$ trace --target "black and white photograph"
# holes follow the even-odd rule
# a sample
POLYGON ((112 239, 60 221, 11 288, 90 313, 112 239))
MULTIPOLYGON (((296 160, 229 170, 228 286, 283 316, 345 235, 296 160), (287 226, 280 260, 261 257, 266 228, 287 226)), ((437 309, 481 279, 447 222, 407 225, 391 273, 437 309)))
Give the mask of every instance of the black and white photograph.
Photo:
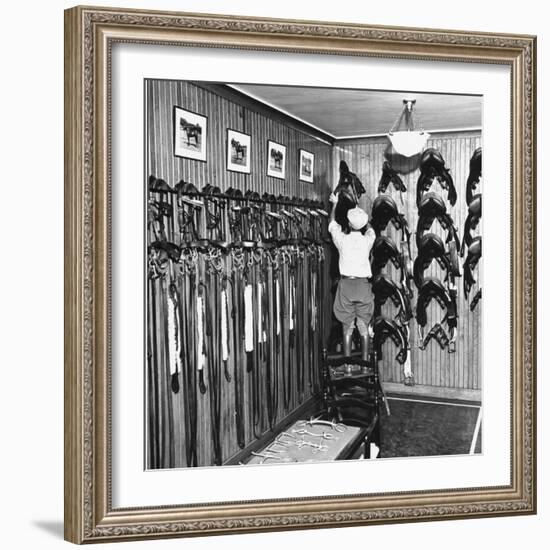
POLYGON ((285 180, 286 166, 286 147, 283 145, 272 141, 268 141, 267 175, 273 177, 285 180))
POLYGON ((299 179, 306 182, 313 183, 314 154, 304 150, 300 148, 299 169, 299 179))
POLYGON ((466 456, 483 453, 482 396, 482 188, 482 96, 391 91, 148 79, 145 96, 147 213, 146 274, 146 469, 257 465, 421 457, 466 456), (176 110, 177 136, 204 150, 206 126, 189 116, 187 108, 200 110, 209 121, 209 163, 177 158, 169 147, 172 107, 177 97, 180 107, 176 110), (250 151, 267 143, 267 159, 250 151), (286 147, 267 138, 268 131, 282 141, 286 147), (272 176, 285 179, 283 188, 272 176))
POLYGON ((202 161, 206 161, 207 147, 207 117, 174 105, 173 114, 173 120, 174 152, 175 157, 184 157, 202 161))
POLYGON ((247 134, 230 129, 227 129, 227 170, 249 174, 251 170, 251 136, 247 134))

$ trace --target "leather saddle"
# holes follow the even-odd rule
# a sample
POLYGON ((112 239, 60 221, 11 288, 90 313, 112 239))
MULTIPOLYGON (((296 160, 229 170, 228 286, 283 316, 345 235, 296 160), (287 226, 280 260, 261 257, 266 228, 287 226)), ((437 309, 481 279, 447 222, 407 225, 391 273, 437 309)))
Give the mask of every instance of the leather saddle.
POLYGON ((456 331, 458 320, 456 297, 456 291, 449 290, 442 284, 440 280, 434 277, 426 277, 420 288, 416 308, 416 318, 419 330, 420 349, 425 349, 431 339, 435 339, 438 343, 441 349, 446 349, 450 353, 455 352, 456 331), (425 327, 427 323, 427 309, 432 300, 435 300, 446 312, 444 317, 450 330, 449 337, 440 323, 436 323, 424 338, 421 328, 425 327))
POLYGON ((482 197, 480 193, 473 196, 473 197, 468 206, 468 214, 465 221, 463 238, 461 250, 461 254, 463 257, 466 247, 469 247, 473 240, 472 231, 476 229, 481 218, 482 212, 482 197))
POLYGON ((421 237, 418 249, 418 255, 414 262, 413 271, 413 278, 418 289, 420 289, 424 279, 424 272, 431 264, 434 258, 438 263, 447 273, 446 280, 452 268, 450 260, 445 251, 444 243, 440 237, 433 233, 427 233, 421 237))
POLYGON ((399 251, 394 241, 390 238, 384 235, 380 235, 376 239, 371 250, 371 266, 373 275, 378 275, 390 260, 397 269, 401 266, 401 260, 399 251))
POLYGON ((339 169, 340 175, 337 187, 334 189, 334 193, 338 193, 338 202, 335 208, 335 219, 346 233, 350 230, 347 214, 350 209, 356 207, 361 196, 365 193, 365 189, 362 183, 355 173, 351 172, 346 162, 341 159, 339 169))
POLYGON ((179 195, 191 195, 189 196, 197 195, 198 197, 199 191, 195 185, 189 182, 185 182, 184 180, 181 180, 176 184, 175 189, 179 195))
POLYGON ((419 213, 416 235, 416 240, 417 248, 420 248, 420 241, 425 232, 430 230, 434 220, 437 218, 440 224, 447 233, 446 242, 454 241, 456 250, 460 249, 460 241, 457 230, 455 226, 452 218, 447 212, 446 206, 441 196, 434 192, 429 192, 422 196, 418 209, 419 213))
POLYGON ((451 308, 451 299, 450 294, 438 278, 434 277, 425 277, 419 290, 416 308, 416 320, 420 326, 425 327, 427 322, 427 308, 433 299, 441 306, 441 308, 447 311, 451 308))
POLYGON ((154 175, 150 175, 148 181, 149 191, 166 191, 168 192, 172 190, 171 188, 165 180, 158 178, 157 179, 154 175))
POLYGON ((219 198, 222 194, 220 188, 209 183, 203 187, 202 192, 205 195, 209 197, 215 198, 219 198))
POLYGON ((340 176, 338 184, 334 192, 341 192, 353 195, 355 202, 365 193, 365 189, 362 183, 355 173, 351 172, 346 162, 341 159, 339 167, 340 176))
POLYGON ((451 205, 455 204, 457 199, 457 195, 453 180, 448 169, 445 166, 445 161, 438 150, 431 148, 427 148, 422 154, 420 161, 420 175, 417 184, 417 206, 420 206, 422 195, 429 190, 435 178, 446 192, 447 190, 447 197, 451 205))
POLYGON ((473 198, 474 192, 476 189, 482 175, 482 148, 480 147, 475 150, 470 160, 470 167, 466 185, 466 200, 467 204, 470 204, 473 198))
POLYGON ((406 295, 395 282, 391 280, 384 275, 379 274, 374 279, 372 283, 372 289, 375 299, 374 317, 381 316, 381 306, 385 304, 389 298, 395 306, 399 308, 398 316, 401 323, 407 323, 412 317, 412 310, 410 301, 406 295))
POLYGON ((226 190, 225 194, 227 198, 228 197, 234 199, 241 199, 243 196, 242 191, 239 189, 231 187, 230 187, 226 190))
POLYGON ((395 321, 385 316, 376 316, 372 323, 373 333, 374 331, 373 345, 374 349, 378 355, 378 359, 382 359, 382 344, 389 338, 399 347, 399 351, 395 359, 401 364, 406 363, 408 352, 407 340, 403 331, 395 321))
POLYGON ((376 197, 373 202, 371 214, 371 224, 377 235, 379 235, 381 231, 385 229, 390 221, 396 229, 403 231, 404 240, 408 240, 410 234, 408 230, 408 224, 403 214, 399 214, 397 206, 393 198, 389 195, 385 194, 381 194, 376 197))
POLYGON ((378 193, 385 193, 387 188, 391 182, 396 190, 402 192, 406 192, 407 189, 398 173, 393 169, 391 165, 388 161, 384 161, 382 169, 382 175, 378 187, 378 193))
POLYGON ((149 248, 156 251, 163 251, 167 256, 171 260, 175 262, 179 261, 181 254, 181 248, 174 243, 166 241, 155 241, 149 245, 149 248))
POLYGON ((476 281, 475 277, 473 275, 473 271, 478 263, 482 253, 482 240, 481 236, 476 236, 472 241, 468 248, 468 252, 463 266, 464 268, 464 292, 467 297, 471 288, 476 281))

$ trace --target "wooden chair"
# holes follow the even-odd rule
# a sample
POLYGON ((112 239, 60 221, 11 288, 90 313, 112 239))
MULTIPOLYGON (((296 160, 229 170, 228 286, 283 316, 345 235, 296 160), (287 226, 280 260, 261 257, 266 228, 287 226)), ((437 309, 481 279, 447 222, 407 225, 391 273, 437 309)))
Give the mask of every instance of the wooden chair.
POLYGON ((325 419, 347 425, 361 428, 355 445, 350 448, 350 452, 356 452, 363 445, 365 458, 370 458, 370 442, 375 443, 379 449, 378 457, 382 456, 382 450, 380 428, 380 404, 384 398, 379 378, 377 353, 372 350, 369 362, 357 357, 345 357, 335 354, 329 354, 323 349, 323 391, 321 416, 325 419))

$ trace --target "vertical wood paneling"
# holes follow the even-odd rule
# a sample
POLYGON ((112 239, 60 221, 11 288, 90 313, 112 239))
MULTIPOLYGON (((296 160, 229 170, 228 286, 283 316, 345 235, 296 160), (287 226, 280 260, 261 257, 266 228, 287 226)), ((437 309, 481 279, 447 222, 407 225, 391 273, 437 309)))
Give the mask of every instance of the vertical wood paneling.
MULTIPOLYGON (((286 123, 284 117, 271 117, 192 83, 180 81, 147 81, 147 119, 149 128, 147 150, 148 173, 164 179, 172 186, 181 180, 192 182, 199 190, 209 182, 224 190, 231 187, 247 190, 324 200, 336 181, 339 161, 344 159, 368 189, 360 205, 370 212, 380 177, 387 143, 386 138, 340 141, 331 146, 286 123), (208 116, 207 140, 207 162, 173 157, 173 109, 174 105, 208 116), (226 170, 226 138, 227 127, 251 134, 251 175, 226 170), (267 140, 273 140, 286 146, 286 180, 267 177, 267 140), (298 181, 299 148, 305 149, 315 154, 314 184, 298 181)), ((432 342, 425 351, 418 350, 417 322, 411 321, 412 368, 417 383, 442 387, 473 389, 481 389, 480 355, 481 301, 474 313, 470 313, 460 279, 458 291, 459 317, 457 352, 449 355, 432 342)), ((465 186, 471 154, 481 143, 480 132, 436 135, 427 145, 440 149, 452 174, 459 198, 451 213, 461 236, 466 215, 465 186)), ((235 431, 233 386, 222 379, 223 414, 221 420, 223 457, 227 459, 238 451, 235 431)), ((416 258, 415 231, 418 217, 415 200, 418 169, 412 170, 402 177, 408 190, 402 196, 390 186, 388 190, 407 219, 412 233, 412 255, 416 258)), ((199 463, 208 464, 212 454, 209 393, 198 398, 199 440, 199 463)), ((382 380, 397 382, 402 381, 402 368, 395 360, 396 350, 391 342, 384 345, 384 358, 381 364, 382 380)), ((183 423, 176 420, 174 427, 175 467, 185 467, 185 436, 183 423)), ((155 389, 162 411, 160 422, 168 422, 167 397, 170 387, 160 384, 155 389)), ((283 411, 282 384, 279 384, 278 418, 296 408, 300 403, 296 385, 293 390, 289 411, 283 411)), ((183 392, 171 399, 174 419, 183 418, 184 398, 183 392)), ((433 302, 428 311, 428 328, 440 320, 445 313, 433 302)), ((253 423, 249 408, 245 406, 245 424, 248 443, 253 437, 253 423)), ((331 297, 327 290, 326 327, 331 314, 331 297)), ((401 235, 391 226, 387 233, 398 243, 401 235)), ((441 276, 440 268, 434 262, 429 274, 441 276)), ((250 402, 250 387, 245 383, 244 401, 250 402)), ((387 269, 389 277, 396 278, 396 271, 391 264, 387 269)), ((392 315, 394 306, 387 304, 384 308, 384 314, 392 315)), ((160 372, 167 368, 162 357, 157 367, 160 372)), ((443 236, 441 229, 435 221, 432 231, 443 236)), ((160 444, 166 451, 170 442, 163 439, 160 444)), ((477 284, 471 291, 470 298, 477 291, 477 284)), ((156 346, 162 346, 157 334, 156 346)), ((155 313, 149 310, 149 318, 155 313)), ((306 372, 306 395, 308 385, 306 372)))
MULTIPOLYGON (((459 318, 457 340, 457 353, 451 354, 441 349, 433 340, 423 352, 418 347, 417 321, 411 320, 411 361, 416 383, 441 387, 471 389, 481 389, 481 353, 480 318, 483 305, 482 300, 472 314, 469 309, 469 304, 463 292, 462 279, 458 279, 458 308, 459 318)), ((369 212, 373 201, 377 194, 377 188, 388 143, 387 138, 367 138, 360 140, 337 141, 333 149, 333 165, 336 172, 340 160, 345 160, 352 171, 356 173, 363 183, 367 192, 361 199, 361 206, 369 212)), ((461 237, 467 212, 465 198, 465 185, 469 170, 469 161, 475 149, 481 145, 481 132, 459 132, 436 135, 429 140, 427 146, 439 149, 451 171, 458 197, 456 205, 449 210, 461 237)), ((408 190, 403 196, 390 185, 387 192, 393 196, 401 212, 405 215, 412 233, 411 248, 413 260, 417 256, 415 233, 418 216, 416 204, 416 186, 419 170, 411 164, 409 172, 401 176, 408 190)), ((381 373, 383 381, 402 382, 402 368, 394 359, 396 352, 393 343, 386 343, 383 349, 384 358, 381 362, 381 373)), ((428 318, 427 329, 443 318, 444 312, 433 300, 427 311, 428 318)), ((427 273, 442 278, 441 268, 434 261, 427 273)), ((389 226, 386 233, 399 244, 400 232, 389 226)), ((391 264, 386 270, 389 277, 397 281, 398 273, 391 264)), ((445 233, 435 220, 431 231, 443 237, 445 233)), ((383 313, 390 316, 394 313, 393 305, 384 305, 383 313)), ((435 183, 432 189, 442 193, 445 198, 447 194, 435 183)), ((482 258, 475 275, 480 281, 482 258)), ((479 287, 477 283, 470 292, 470 300, 479 287)), ((415 287, 413 305, 416 304, 417 291, 415 287)))
MULTIPOLYGON (((181 180, 193 183, 199 190, 209 182, 225 190, 231 187, 248 190, 316 199, 327 197, 332 169, 332 151, 331 146, 285 123, 284 118, 276 120, 194 84, 181 81, 147 81, 147 118, 149 130, 147 138, 147 176, 152 174, 173 186, 181 180), (173 156, 173 109, 175 105, 207 116, 207 163, 173 156), (251 134, 251 174, 232 173, 226 169, 226 148, 227 128, 251 134), (267 140, 273 140, 286 146, 286 180, 267 177, 267 140), (314 184, 300 182, 298 176, 299 148, 307 149, 315 155, 314 184)), ((184 414, 186 397, 183 391, 172 395, 169 384, 169 366, 161 352, 152 377, 156 400, 153 404, 157 411, 157 423, 150 428, 158 433, 163 459, 156 463, 161 467, 186 467, 184 414), (168 422, 174 419, 172 441, 168 436, 168 422), (170 462, 170 452, 175 462, 170 462)), ((234 385, 225 381, 222 372, 221 391, 221 437, 223 459, 227 460, 238 451, 234 413, 235 396, 234 385)), ((199 465, 207 465, 212 462, 213 450, 210 417, 210 398, 208 392, 204 395, 198 394, 198 437, 197 448, 199 465)), ((148 319, 159 324, 153 337, 156 351, 165 348, 163 338, 167 327, 162 325, 165 311, 158 297, 162 295, 162 283, 156 280, 151 286, 156 297, 154 311, 148 304, 148 319)), ((304 395, 300 397, 295 383, 288 410, 284 410, 282 384, 279 383, 277 414, 278 422, 310 396, 308 374, 306 370, 304 395)), ((244 422, 247 444, 254 440, 250 381, 251 377, 244 373, 244 422)), ((266 404, 266 388, 262 385, 260 402, 266 404)), ((267 429, 267 417, 264 406, 263 415, 262 432, 267 429)), ((203 265, 200 270, 200 278, 204 279, 205 274, 203 265)), ((147 454, 150 460, 155 450, 150 448, 147 454)), ((205 220, 203 215, 199 225, 204 229, 205 220)), ((206 387, 211 383, 205 370, 206 387)), ((183 376, 180 372, 180 387, 184 387, 183 376)), ((157 195, 156 199, 173 200, 164 196, 157 195)))
POLYGON ((172 186, 182 179, 191 182, 199 189, 208 183, 219 186, 223 191, 229 187, 235 187, 245 191, 249 189, 262 193, 267 192, 313 199, 327 198, 329 188, 332 159, 332 146, 285 123, 284 118, 278 120, 240 105, 216 93, 185 81, 165 81, 151 80, 147 82, 150 109, 148 113, 151 130, 148 137, 147 149, 148 165, 152 174, 167 181, 172 186), (191 110, 208 117, 207 130, 207 162, 173 157, 173 106, 191 110), (251 160, 251 175, 226 170, 226 137, 227 127, 252 135, 251 160), (267 176, 267 140, 275 141, 286 146, 286 180, 282 180, 267 176), (298 174, 299 148, 305 149, 315 154, 314 185, 299 181, 298 174))

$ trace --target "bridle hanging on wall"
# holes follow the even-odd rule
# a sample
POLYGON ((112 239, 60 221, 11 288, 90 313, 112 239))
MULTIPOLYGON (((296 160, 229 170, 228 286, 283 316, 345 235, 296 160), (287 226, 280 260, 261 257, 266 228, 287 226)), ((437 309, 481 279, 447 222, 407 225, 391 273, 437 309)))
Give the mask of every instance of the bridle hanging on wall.
MULTIPOLYGON (((320 376, 317 364, 324 338, 319 332, 324 326, 320 319, 325 262, 328 214, 320 202, 230 189, 225 193, 210 185, 201 190, 182 180, 173 189, 162 180, 150 177, 150 216, 149 275, 152 281, 166 279, 166 305, 159 309, 161 294, 151 285, 148 292, 157 305, 150 331, 160 334, 175 333, 166 348, 170 357, 162 363, 171 366, 164 400, 177 395, 177 402, 161 404, 158 427, 150 431, 152 467, 174 466, 175 412, 181 409, 186 465, 222 464, 229 457, 226 442, 227 418, 231 422, 236 445, 242 449, 277 425, 283 411, 287 413, 318 391, 320 376), (164 450, 168 441, 171 451, 164 457, 164 450), (234 395, 230 401, 225 401, 229 391, 234 395)), ((153 359, 161 349, 151 346, 149 364, 153 370, 153 359)), ((161 369, 150 372, 157 382, 163 384, 161 369)))

